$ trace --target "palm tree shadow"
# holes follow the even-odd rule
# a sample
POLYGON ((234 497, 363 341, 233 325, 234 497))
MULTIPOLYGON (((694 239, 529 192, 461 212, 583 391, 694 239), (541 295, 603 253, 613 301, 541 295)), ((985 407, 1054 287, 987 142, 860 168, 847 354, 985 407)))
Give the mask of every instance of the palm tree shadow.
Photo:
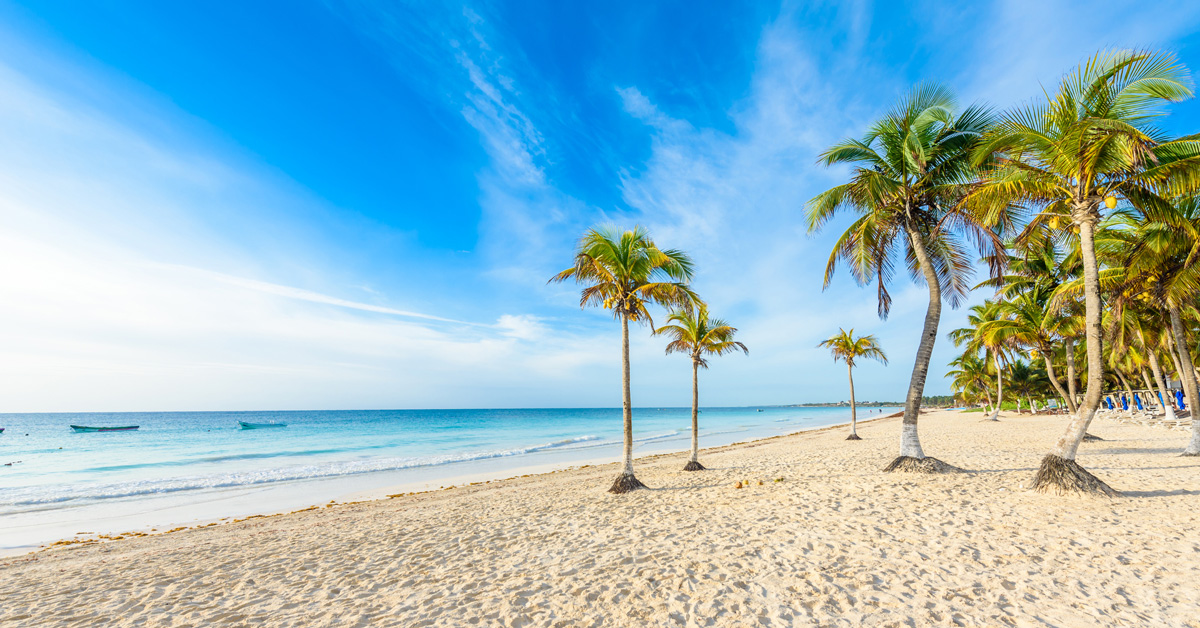
POLYGON ((1154 467, 1122 467, 1112 466, 1084 465, 1090 470, 1125 472, 1131 472, 1157 470, 1176 470, 1192 468, 1196 468, 1200 465, 1162 466, 1154 467))
POLYGON ((692 490, 712 488, 716 488, 727 485, 726 483, 716 483, 712 484, 679 485, 652 487, 646 487, 645 490, 656 492, 677 491, 692 490))
POLYGON ((1088 454, 1096 455, 1137 454, 1162 454, 1177 453, 1182 450, 1178 447, 1152 447, 1144 448, 1116 447, 1118 448, 1089 449, 1088 454))
POLYGON ((1122 495, 1126 497, 1168 497, 1166 496, 1200 495, 1200 490, 1178 489, 1172 490, 1161 490, 1139 491, 1121 491, 1122 495))

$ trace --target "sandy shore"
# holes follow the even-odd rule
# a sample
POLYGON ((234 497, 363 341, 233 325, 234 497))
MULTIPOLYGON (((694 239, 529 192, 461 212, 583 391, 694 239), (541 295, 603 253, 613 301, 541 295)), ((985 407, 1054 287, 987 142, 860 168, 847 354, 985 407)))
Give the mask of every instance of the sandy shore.
POLYGON ((842 428, 705 451, 706 473, 683 473, 681 454, 640 461, 639 477, 654 489, 616 497, 604 493, 616 471, 613 465, 587 468, 99 544, 61 548, 0 561, 0 626, 470 626, 1149 626, 1200 626, 1200 459, 1179 458, 1187 433, 1099 419, 1089 431, 1108 440, 1084 445, 1079 461, 1126 495, 1116 499, 1065 499, 1031 494, 1021 489, 1066 419, 1003 414, 999 423, 979 422, 980 415, 943 412, 922 416, 925 452, 972 472, 926 478, 878 472, 897 449, 898 418, 862 424, 860 442, 845 442, 842 428), (737 480, 750 480, 750 488, 734 489, 737 480))

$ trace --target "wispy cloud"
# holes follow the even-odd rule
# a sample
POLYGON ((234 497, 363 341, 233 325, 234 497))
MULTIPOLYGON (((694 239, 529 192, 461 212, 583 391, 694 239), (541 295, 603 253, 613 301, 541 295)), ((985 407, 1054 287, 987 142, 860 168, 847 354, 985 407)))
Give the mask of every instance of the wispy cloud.
POLYGON ((971 22, 973 45, 966 49, 970 56, 960 63, 961 87, 965 95, 1005 107, 1036 98, 1045 98, 1042 89, 1053 90, 1063 74, 1101 50, 1111 48, 1171 47, 1182 38, 1193 34, 1200 19, 1200 6, 1193 2, 1175 1, 1155 3, 1153 10, 1146 10, 1147 4, 1128 0, 1091 5, 1084 11, 1078 3, 1019 0, 1003 0, 985 7, 986 16, 971 22), (1036 14, 1036 29, 1030 21, 1036 14))
MULTIPOLYGON (((4 410, 105 410, 528 405, 532 390, 594 368, 601 358, 587 336, 546 326, 539 317, 518 311, 475 322, 392 305, 417 300, 427 284, 416 284, 408 291, 371 289, 363 302, 362 278, 328 262, 349 253, 323 237, 323 230, 357 228, 356 240, 366 243, 379 236, 380 225, 355 225, 355 221, 183 116, 65 61, 55 73, 108 91, 116 109, 106 110, 36 80, 14 66, 0 66, 0 132, 8 139, 0 149, 0 266, 0 294, 9 306, 0 309, 0 371, 8 384, 4 410), (169 130, 169 142, 144 132, 145 126, 169 130), (137 110, 138 125, 122 120, 122 110, 137 110)), ((476 100, 481 115, 496 115, 496 124, 522 126, 518 115, 492 95, 476 100)), ((549 392, 546 403, 566 405, 580 396, 549 392)))
MULTIPOLYGON (((716 361, 705 376, 704 403, 751 404, 841 398, 843 376, 814 345, 841 326, 879 335, 894 366, 864 366, 861 396, 902 397, 927 297, 921 287, 898 283, 890 321, 877 320, 873 290, 857 288, 844 273, 823 293, 820 276, 839 222, 814 238, 802 227, 804 202, 845 178, 847 170, 815 167, 816 154, 842 136, 856 135, 916 79, 933 78, 956 84, 966 101, 982 97, 1002 106, 1031 96, 1098 45, 1171 44, 1189 36, 1200 10, 1183 3, 1168 4, 1169 17, 1128 2, 1084 12, 1069 3, 1037 3, 1038 29, 1027 28, 1031 5, 1015 2, 945 8, 787 2, 736 51, 754 61, 741 84, 714 86, 702 66, 665 80, 606 67, 603 54, 579 62, 589 82, 585 93, 541 73, 531 51, 492 5, 331 2, 331 10, 393 68, 397 78, 478 142, 484 165, 445 163, 438 167, 470 168, 479 186, 479 242, 467 252, 433 250, 417 245, 401 219, 388 224, 333 205, 171 103, 97 62, 12 35, 0 45, 0 253, 0 377, 8 383, 4 410, 210 408, 619 405, 619 331, 608 311, 579 311, 575 286, 545 284, 548 276, 570 263, 572 246, 584 228, 599 222, 649 225, 659 243, 691 252, 699 264, 697 286, 714 310, 738 326, 752 356, 716 361), (591 187, 561 178, 570 159, 585 159, 591 187)), ((635 404, 687 404, 690 382, 686 364, 640 327, 633 337, 635 404)), ((940 341, 934 367, 950 359, 950 344, 940 341)), ((618 30, 602 33, 603 46, 621 46, 618 30)), ((946 313, 943 331, 961 323, 962 313, 946 313)), ((929 392, 947 391, 934 372, 929 392)))
POLYGON ((431 315, 353 301, 339 298, 308 290, 260 281, 201 269, 171 265, 160 265, 183 274, 192 274, 199 275, 217 282, 249 289, 266 294, 302 301, 328 305, 355 310, 433 321, 471 325, 477 324, 431 315))
POLYGON ((560 191, 545 173, 551 160, 542 124, 558 125, 558 114, 547 106, 555 101, 554 86, 534 75, 519 45, 494 28, 484 7, 458 9, 429 4, 419 10, 390 3, 371 3, 339 6, 340 14, 379 46, 381 53, 391 59, 399 73, 437 77, 429 98, 456 109, 476 132, 491 161, 478 175, 482 216, 477 253, 488 262, 490 278, 527 289, 544 283, 548 260, 565 255, 573 241, 562 237, 562 232, 589 224, 599 213, 582 201, 560 191))
POLYGON ((474 324, 336 298, 324 294, 192 268, 138 259, 135 254, 69 250, 4 229, 0 233, 0 264, 14 270, 0 277, 0 295, 18 307, 0 308, 0 372, 11 387, 5 401, 7 410, 164 409, 186 407, 194 409, 494 405, 498 398, 515 405, 531 386, 561 380, 563 373, 591 369, 607 357, 584 337, 551 328, 532 315, 502 315, 493 324, 474 324))

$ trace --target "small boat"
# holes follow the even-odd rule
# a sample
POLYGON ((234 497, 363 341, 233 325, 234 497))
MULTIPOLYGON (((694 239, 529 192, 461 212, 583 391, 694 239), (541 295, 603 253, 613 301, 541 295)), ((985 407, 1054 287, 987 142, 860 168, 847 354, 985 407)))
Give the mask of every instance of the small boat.
POLYGON ((98 432, 121 431, 130 431, 137 430, 140 426, 111 426, 113 427, 102 426, 98 427, 90 426, 69 425, 75 432, 98 432))
POLYGON ((286 427, 287 423, 251 423, 242 421, 238 421, 241 429, 252 429, 273 428, 286 427))
POLYGON ((0 434, 2 434, 3 433, 5 428, 0 428, 0 434))

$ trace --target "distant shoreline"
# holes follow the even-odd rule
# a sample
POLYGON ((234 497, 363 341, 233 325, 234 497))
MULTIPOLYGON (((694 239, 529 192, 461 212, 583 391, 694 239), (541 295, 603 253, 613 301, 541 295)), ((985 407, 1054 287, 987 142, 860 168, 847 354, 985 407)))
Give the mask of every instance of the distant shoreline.
MULTIPOLYGON (((830 402, 828 403, 813 403, 795 404, 783 406, 761 406, 764 407, 785 407, 794 408, 817 407, 840 407, 849 408, 850 404, 847 402, 830 402)), ((855 406, 859 408, 874 407, 885 407, 894 406, 901 407, 905 406, 905 401, 890 401, 886 402, 871 401, 867 402, 856 402, 855 406)), ((935 410, 953 409, 953 406, 934 406, 923 402, 922 409, 935 410)))

